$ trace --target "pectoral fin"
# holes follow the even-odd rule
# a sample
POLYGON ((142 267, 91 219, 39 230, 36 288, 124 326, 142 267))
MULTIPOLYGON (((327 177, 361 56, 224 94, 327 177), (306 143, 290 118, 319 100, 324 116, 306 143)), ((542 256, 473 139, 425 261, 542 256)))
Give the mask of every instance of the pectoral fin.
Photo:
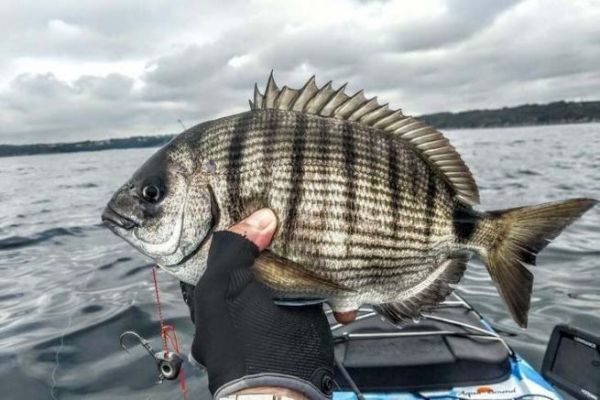
POLYGON ((342 292, 347 293, 350 289, 321 276, 288 259, 280 257, 269 251, 264 251, 255 262, 253 269, 259 281, 264 283, 274 289, 281 292, 290 293, 292 298, 309 297, 316 298, 314 297, 326 296, 342 292))
POLYGON ((325 303, 328 300, 325 298, 305 298, 289 297, 291 298, 283 297, 279 297, 272 300, 276 305, 288 307, 300 307, 321 304, 325 303))

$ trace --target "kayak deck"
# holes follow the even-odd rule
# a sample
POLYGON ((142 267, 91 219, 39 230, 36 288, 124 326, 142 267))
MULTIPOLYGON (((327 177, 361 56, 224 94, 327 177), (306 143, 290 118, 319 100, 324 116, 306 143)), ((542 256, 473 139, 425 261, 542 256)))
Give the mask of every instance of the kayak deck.
POLYGON ((516 356, 508 345, 482 318, 470 305, 457 295, 453 295, 446 301, 428 312, 419 321, 410 321, 397 326, 387 321, 369 308, 362 309, 356 321, 348 325, 339 325, 330 317, 332 332, 336 342, 335 349, 337 367, 335 379, 340 387, 334 395, 334 399, 345 399, 357 392, 376 398, 393 394, 417 395, 417 399, 430 396, 456 398, 458 393, 468 393, 468 398, 496 398, 501 397, 514 398, 516 393, 538 393, 550 398, 560 398, 550 385, 525 362, 516 356), (505 391, 505 396, 499 396, 499 388, 505 391), (520 370, 527 371, 527 377, 520 370))

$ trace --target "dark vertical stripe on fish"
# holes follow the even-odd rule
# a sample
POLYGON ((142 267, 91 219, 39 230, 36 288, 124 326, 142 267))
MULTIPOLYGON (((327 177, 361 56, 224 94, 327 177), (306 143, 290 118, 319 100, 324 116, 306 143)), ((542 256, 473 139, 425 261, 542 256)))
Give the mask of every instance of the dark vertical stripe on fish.
POLYGON ((458 202, 455 202, 453 210, 453 224, 454 232, 459 243, 464 244, 468 243, 472 237, 478 226, 479 218, 475 212, 466 206, 458 202))
POLYGON ((273 163, 273 152, 275 139, 277 136, 277 123, 278 119, 276 115, 272 113, 268 113, 266 116, 267 119, 266 124, 266 143, 264 144, 263 163, 263 171, 265 191, 265 199, 270 194, 272 185, 273 163))
POLYGON ((322 162, 322 165, 325 167, 324 170, 320 171, 326 177, 326 169, 329 165, 329 147, 330 143, 329 138, 330 133, 325 119, 322 118, 317 121, 318 123, 318 139, 317 144, 318 154, 322 162))
POLYGON ((368 137, 368 147, 369 151, 368 158, 368 165, 370 172, 370 184, 372 188, 376 188, 378 185, 378 177, 376 172, 378 168, 378 161, 379 155, 377 151, 377 136, 374 134, 370 134, 368 137))
MULTIPOLYGON (((330 134, 326 119, 322 118, 317 120, 318 128, 317 149, 320 162, 319 174, 324 177, 328 177, 328 169, 330 162, 329 158, 330 148, 329 150, 330 140, 329 136, 330 134)), ((327 223, 330 210, 330 198, 326 195, 323 196, 318 215, 318 226, 321 232, 325 232, 327 229, 327 223)), ((318 244, 314 246, 315 252, 315 257, 319 258, 321 253, 320 252, 321 246, 318 244)))
POLYGON ((392 207, 393 225, 394 236, 397 232, 399 223, 399 188, 398 183, 399 179, 398 152, 395 141, 391 136, 387 136, 388 158, 388 168, 389 172, 388 181, 388 186, 390 194, 390 198, 392 207))
POLYGON ((241 198, 241 181, 240 177, 241 159, 244 145, 250 126, 250 122, 246 116, 240 116, 235 122, 232 131, 230 143, 228 147, 227 172, 227 191, 229 199, 228 210, 230 216, 233 221, 239 221, 241 218, 241 211, 242 207, 241 198))
POLYGON ((287 253, 289 243, 291 242, 298 215, 298 205, 301 200, 303 186, 304 170, 304 160, 306 136, 306 121, 304 115, 296 113, 295 118, 292 155, 292 170, 290 179, 292 187, 287 202, 287 213, 282 236, 284 240, 284 252, 287 253))
POLYGON ((415 201, 419 198, 419 192, 420 174, 418 173, 419 169, 419 165, 418 158, 411 154, 408 157, 408 170, 413 171, 414 175, 411 186, 411 193, 415 201))
POLYGON ((354 145, 352 126, 348 123, 344 123, 342 126, 342 143, 346 176, 346 188, 347 192, 346 205, 343 218, 346 225, 348 227, 346 241, 346 255, 350 255, 350 249, 351 237, 354 232, 354 227, 356 212, 356 190, 355 171, 356 151, 354 145))
POLYGON ((437 193, 437 186, 435 176, 433 171, 428 171, 428 180, 426 201, 425 218, 425 231, 424 233, 426 238, 429 238, 431 234, 431 230, 435 213, 435 205, 437 193))

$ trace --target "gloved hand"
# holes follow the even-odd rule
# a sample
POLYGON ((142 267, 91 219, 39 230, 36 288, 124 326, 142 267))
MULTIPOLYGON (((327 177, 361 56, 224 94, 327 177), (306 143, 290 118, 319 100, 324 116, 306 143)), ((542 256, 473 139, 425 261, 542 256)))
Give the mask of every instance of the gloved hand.
POLYGON ((324 398, 331 393, 333 384, 333 341, 328 322, 321 305, 294 307, 282 307, 274 304, 271 291, 255 279, 250 268, 261 250, 267 246, 276 228, 276 218, 270 210, 264 208, 227 231, 215 232, 208 257, 207 269, 195 288, 183 286, 184 298, 190 307, 196 327, 195 337, 192 347, 192 357, 207 368, 209 380, 209 389, 215 398, 227 396, 245 388, 268 387, 288 388, 309 398, 324 398))

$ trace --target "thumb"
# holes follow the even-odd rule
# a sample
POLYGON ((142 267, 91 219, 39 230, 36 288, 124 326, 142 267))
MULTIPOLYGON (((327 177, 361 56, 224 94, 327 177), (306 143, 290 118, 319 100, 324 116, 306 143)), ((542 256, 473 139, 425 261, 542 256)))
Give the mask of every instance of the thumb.
POLYGON ((277 219, 273 211, 267 208, 263 208, 255 212, 237 224, 230 226, 227 230, 241 235, 254 243, 258 247, 259 251, 263 251, 270 243, 277 227, 277 219))

